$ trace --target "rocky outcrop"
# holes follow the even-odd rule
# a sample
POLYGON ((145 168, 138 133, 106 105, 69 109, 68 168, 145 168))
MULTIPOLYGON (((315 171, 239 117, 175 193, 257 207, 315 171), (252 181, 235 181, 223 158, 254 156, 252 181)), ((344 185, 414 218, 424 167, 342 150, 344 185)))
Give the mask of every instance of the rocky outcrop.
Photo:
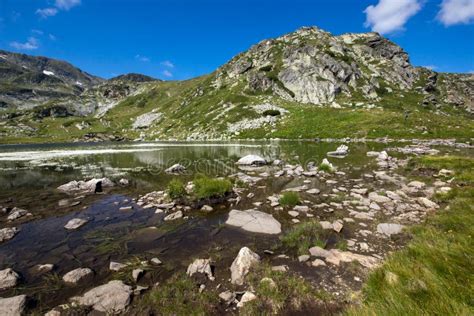
POLYGON ((230 268, 231 272, 231 281, 233 284, 240 285, 244 284, 244 279, 250 270, 251 267, 259 263, 260 259, 259 255, 250 250, 247 246, 240 249, 240 250, 237 256, 234 260, 230 268))
POLYGON ((121 281, 117 280, 113 280, 105 284, 92 289, 87 292, 82 296, 70 299, 80 305, 92 307, 94 310, 108 314, 117 314, 123 312, 126 308, 129 305, 132 293, 132 288, 121 281))
POLYGON ((133 129, 144 129, 148 128, 162 117, 162 113, 161 113, 153 111, 152 112, 146 113, 139 116, 135 119, 135 121, 132 126, 133 129))

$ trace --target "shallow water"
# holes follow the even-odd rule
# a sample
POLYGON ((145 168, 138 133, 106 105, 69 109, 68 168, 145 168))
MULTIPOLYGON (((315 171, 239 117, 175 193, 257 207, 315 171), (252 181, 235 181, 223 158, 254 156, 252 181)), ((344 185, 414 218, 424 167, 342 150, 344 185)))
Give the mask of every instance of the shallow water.
MULTIPOLYGON (((57 276, 79 267, 91 267, 96 273, 93 285, 112 277, 108 269, 109 260, 124 262, 134 258, 149 259, 156 256, 166 263, 165 268, 157 268, 149 274, 149 285, 164 278, 174 271, 182 269, 200 254, 208 255, 216 251, 236 252, 242 245, 251 244, 261 251, 271 247, 278 238, 247 233, 224 225, 230 207, 224 203, 216 212, 206 215, 192 210, 189 220, 168 222, 163 221, 164 214, 155 214, 153 209, 142 209, 131 200, 152 191, 165 189, 167 183, 174 177, 162 171, 178 161, 188 168, 187 174, 180 176, 184 181, 191 180, 197 172, 215 176, 224 176, 239 172, 234 162, 247 154, 257 154, 269 160, 281 159, 288 163, 306 165, 309 160, 319 164, 328 151, 336 150, 338 143, 283 141, 278 142, 187 143, 71 144, 20 146, 0 146, 0 206, 16 206, 29 210, 34 216, 20 219, 13 223, 7 222, 5 216, 0 216, 0 227, 13 226, 20 228, 20 233, 10 241, 0 244, 0 269, 11 267, 22 275, 21 285, 17 288, 6 292, 5 296, 22 293, 35 297, 40 310, 47 310, 88 288, 93 284, 75 287, 63 287, 57 279, 39 275, 32 270, 38 264, 54 263, 57 276), (57 201, 70 197, 56 190, 58 186, 72 180, 88 179, 93 177, 108 177, 115 180, 126 178, 132 181, 128 187, 113 187, 103 194, 91 195, 82 198, 79 205, 60 208, 57 201), (75 231, 67 231, 62 227, 73 217, 85 218, 89 220, 86 225, 75 231), (119 207, 133 205, 134 209, 130 211, 120 211, 119 207)), ((385 144, 350 144, 350 154, 345 158, 328 158, 332 163, 351 177, 358 177, 376 162, 366 156, 366 151, 383 149, 385 144)), ((254 190, 257 197, 251 201, 265 201, 266 197, 285 188, 302 185, 302 179, 270 178, 254 190)), ((289 219, 286 214, 274 214, 283 224, 283 229, 287 228, 289 219)), ((324 190, 325 186, 314 177, 308 186, 324 190)), ((254 207, 250 202, 244 202, 236 208, 245 209, 254 207)), ((262 205, 262 211, 273 212, 269 205, 262 205)))

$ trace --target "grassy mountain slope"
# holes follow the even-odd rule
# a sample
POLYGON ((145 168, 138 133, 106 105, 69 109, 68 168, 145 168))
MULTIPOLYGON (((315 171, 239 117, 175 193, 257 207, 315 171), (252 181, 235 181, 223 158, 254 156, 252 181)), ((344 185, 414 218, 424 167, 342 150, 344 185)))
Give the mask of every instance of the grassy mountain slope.
POLYGON ((399 47, 376 33, 333 35, 315 28, 303 28, 297 31, 275 39, 262 41, 234 58, 211 74, 185 81, 156 81, 132 80, 127 76, 94 86, 75 98, 55 99, 41 105, 48 108, 55 104, 65 104, 70 108, 87 108, 86 115, 78 116, 76 111, 72 116, 50 115, 38 117, 36 109, 20 112, 4 112, 5 121, 0 126, 1 142, 54 141, 93 139, 98 135, 114 135, 131 139, 214 139, 247 138, 383 137, 404 138, 455 138, 465 140, 473 139, 474 75, 437 74, 427 69, 410 66, 407 54, 399 47))

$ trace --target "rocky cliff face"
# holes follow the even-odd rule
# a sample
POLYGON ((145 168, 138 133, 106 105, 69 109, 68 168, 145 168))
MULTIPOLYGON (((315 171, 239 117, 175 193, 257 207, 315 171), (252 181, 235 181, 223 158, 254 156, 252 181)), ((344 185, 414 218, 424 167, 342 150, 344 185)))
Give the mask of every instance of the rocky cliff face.
POLYGON ((266 40, 254 46, 248 51, 236 57, 228 64, 219 69, 216 81, 217 86, 230 84, 237 79, 246 81, 249 90, 255 92, 270 91, 285 99, 303 103, 322 104, 332 103, 340 94, 350 97, 361 94, 366 99, 376 100, 379 96, 378 90, 385 86, 403 90, 412 88, 414 84, 419 78, 419 71, 410 65, 408 55, 398 46, 376 33, 358 34, 347 34, 339 36, 334 36, 317 28, 303 28, 295 32, 272 40, 266 40))

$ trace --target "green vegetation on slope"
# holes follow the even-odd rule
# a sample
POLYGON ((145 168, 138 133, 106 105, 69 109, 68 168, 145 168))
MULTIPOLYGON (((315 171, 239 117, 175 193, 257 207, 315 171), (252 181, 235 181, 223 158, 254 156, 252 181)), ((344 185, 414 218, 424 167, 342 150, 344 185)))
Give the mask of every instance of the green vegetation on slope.
POLYGON ((416 166, 439 169, 449 168, 455 171, 455 182, 458 186, 452 193, 438 197, 440 203, 449 203, 448 207, 429 218, 425 224, 412 228, 413 239, 404 250, 395 253, 386 261, 384 265, 372 273, 364 289, 364 301, 362 307, 351 309, 348 315, 474 315, 474 268, 472 264, 474 260, 474 243, 472 239, 474 235, 474 158, 450 156, 443 157, 423 157, 417 161, 416 166))

